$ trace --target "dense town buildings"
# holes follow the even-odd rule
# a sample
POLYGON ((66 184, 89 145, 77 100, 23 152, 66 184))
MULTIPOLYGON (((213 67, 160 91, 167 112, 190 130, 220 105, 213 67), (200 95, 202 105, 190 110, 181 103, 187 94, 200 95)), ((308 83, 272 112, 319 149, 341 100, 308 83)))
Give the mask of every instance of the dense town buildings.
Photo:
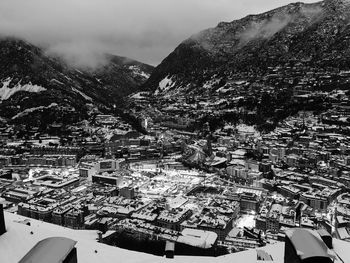
MULTIPOLYGON (((84 128, 85 139, 79 138, 79 129, 75 132, 76 136, 70 143, 59 138, 47 136, 39 140, 33 137, 26 141, 3 138, 0 151, 0 185, 1 203, 10 211, 28 217, 75 229, 97 229, 101 231, 131 231, 139 237, 145 236, 175 242, 189 242, 185 235, 186 231, 200 231, 216 236, 213 244, 226 247, 234 251, 255 247, 281 239, 286 229, 301 227, 313 229, 325 228, 341 239, 350 240, 350 207, 347 194, 350 184, 350 143, 345 130, 336 129, 329 121, 328 115, 317 116, 310 112, 302 112, 283 121, 271 132, 262 134, 251 125, 227 123, 221 129, 212 130, 205 124, 197 134, 185 130, 195 121, 190 116, 187 120, 162 117, 156 118, 151 111, 142 117, 148 136, 129 130, 115 129, 116 121, 109 115, 98 116, 91 128, 84 128), (98 126, 104 127, 104 134, 96 133, 98 126)), ((183 109, 173 107, 163 110, 168 114, 178 114, 183 109)), ((345 117, 348 113, 344 107, 335 107, 334 111, 345 117)), ((204 111, 199 101, 198 111, 204 111)))

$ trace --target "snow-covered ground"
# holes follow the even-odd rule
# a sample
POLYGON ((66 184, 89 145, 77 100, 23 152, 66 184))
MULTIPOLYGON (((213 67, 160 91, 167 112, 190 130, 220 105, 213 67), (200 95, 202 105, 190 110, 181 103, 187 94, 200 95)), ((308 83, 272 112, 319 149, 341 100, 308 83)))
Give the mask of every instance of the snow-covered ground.
POLYGON ((154 172, 158 171, 157 170, 157 165, 155 163, 139 162, 137 163, 131 163, 130 165, 130 169, 134 171, 154 172))
POLYGON ((258 136, 260 135, 258 131, 256 130, 254 126, 244 125, 246 124, 241 124, 236 127, 239 133, 249 133, 256 134, 258 136))
POLYGON ((150 74, 147 73, 143 71, 138 67, 134 65, 133 66, 129 66, 129 69, 133 71, 134 75, 138 75, 147 79, 150 77, 150 74))
POLYGON ((147 95, 148 97, 149 93, 147 92, 137 92, 139 93, 132 94, 130 97, 130 98, 135 99, 141 99, 146 98, 147 95))
POLYGON ((122 257, 124 262, 154 262, 157 257, 143 253, 141 253, 125 250, 96 242, 97 236, 97 231, 83 230, 73 230, 66 228, 31 219, 29 219, 31 225, 29 226, 19 223, 27 218, 9 213, 5 213, 7 231, 4 235, 0 236, 0 251, 1 253, 0 262, 8 263, 17 262, 38 242, 49 237, 63 236, 79 242, 76 244, 79 262, 89 263, 90 262, 115 262, 115 258, 122 257))
POLYGON ((91 101, 93 101, 91 97, 87 96, 87 95, 80 91, 75 88, 72 87, 72 90, 80 95, 85 99, 91 101))
POLYGON ((42 106, 31 108, 26 109, 23 111, 19 113, 12 117, 12 119, 14 119, 22 117, 27 115, 33 112, 42 110, 54 107, 56 107, 59 105, 55 103, 52 103, 48 106, 42 106))
MULTIPOLYGON (((156 263, 169 262, 167 258, 127 250, 116 247, 109 246, 96 241, 97 235, 97 231, 89 230, 75 230, 51 224, 5 212, 5 217, 7 232, 0 236, 0 262, 13 263, 17 262, 38 242, 46 238, 59 236, 68 238, 77 241, 76 247, 77 249, 78 262, 88 263, 92 262, 109 263, 116 262, 116 259, 121 259, 126 263, 143 263, 152 262, 156 263), (26 225, 29 220, 30 226, 26 225)), ((174 263, 207 263, 211 262, 216 263, 225 263, 240 262, 249 263, 262 262, 257 260, 257 253, 255 249, 245 251, 214 258, 208 257, 175 256, 175 258, 170 261, 174 263)), ((279 243, 259 248, 259 250, 265 251, 272 256, 273 260, 271 263, 276 262, 284 262, 284 242, 279 243)), ((335 239, 333 239, 333 244, 336 252, 342 259, 346 263, 350 263, 350 244, 346 242, 335 239)))
POLYGON ((237 228, 241 228, 248 227, 248 228, 255 227, 255 216, 250 214, 244 214, 246 215, 242 215, 236 222, 236 226, 237 228))
MULTIPOLYGON (((29 140, 26 142, 32 143, 36 146, 46 146, 52 144, 59 144, 59 138, 52 138, 48 139, 42 139, 41 141, 37 140, 29 140)), ((7 142, 6 145, 8 147, 19 146, 24 143, 25 143, 25 141, 17 140, 14 142, 7 142)))
POLYGON ((163 93, 167 91, 173 87, 174 87, 176 83, 171 79, 173 78, 168 76, 166 77, 162 80, 159 83, 159 85, 156 91, 155 90, 155 95, 159 95, 157 94, 163 93))
POLYGON ((60 85, 64 85, 64 83, 62 83, 62 82, 55 79, 51 79, 51 82, 54 82, 60 85))
POLYGON ((197 247, 206 248, 211 248, 217 239, 217 234, 213 232, 194 229, 185 228, 182 232, 182 236, 179 237, 177 241, 178 242, 186 244, 197 247))
POLYGON ((220 82, 220 79, 214 78, 210 80, 205 82, 203 86, 204 89, 211 89, 213 86, 214 85, 220 82))
MULTIPOLYGON (((78 262, 88 263, 92 262, 109 263, 116 262, 116 259, 121 259, 126 263, 140 263, 155 262, 153 263, 169 262, 169 259, 144 253, 131 251, 103 244, 96 241, 97 235, 97 231, 83 230, 75 230, 39 221, 8 213, 5 213, 7 231, 4 235, 0 236, 0 254, 1 252, 0 262, 13 263, 17 262, 29 251, 33 248, 36 243, 46 238, 60 236, 72 239, 77 242, 76 246, 77 250, 78 262), (24 224, 29 221, 31 226, 24 224)), ((242 262, 251 263, 256 262, 256 250, 252 250, 223 256, 217 258, 207 257, 176 256, 170 261, 176 263, 216 262, 220 263, 237 262, 242 262)))
POLYGON ((179 195, 174 198, 170 198, 170 196, 167 200, 170 208, 178 208, 183 206, 188 200, 189 199, 181 195, 179 195))
POLYGON ((4 82, 3 80, 2 86, 0 89, 0 100, 6 100, 10 98, 13 95, 18 92, 23 91, 34 93, 38 93, 44 91, 46 91, 46 89, 40 86, 29 83, 22 86, 20 82, 16 84, 17 85, 11 88, 9 86, 12 80, 11 78, 7 78, 4 82))
MULTIPOLYGON (((83 122, 81 128, 83 128, 86 132, 100 135, 102 135, 106 140, 110 140, 115 134, 123 135, 131 131, 132 131, 131 125, 125 124, 128 125, 127 130, 120 129, 116 128, 102 127, 96 126, 92 126, 87 122, 83 122)), ((121 124, 121 123, 122 122, 118 123, 121 124)))

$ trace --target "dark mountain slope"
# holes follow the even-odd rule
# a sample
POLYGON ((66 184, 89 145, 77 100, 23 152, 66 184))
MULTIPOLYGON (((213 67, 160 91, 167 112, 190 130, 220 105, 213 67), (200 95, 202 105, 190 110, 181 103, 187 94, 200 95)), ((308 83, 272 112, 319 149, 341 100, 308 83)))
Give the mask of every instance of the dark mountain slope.
MULTIPOLYGON (((202 86, 214 76, 218 79, 229 79, 238 74, 245 75, 253 75, 259 78, 269 73, 269 67, 292 67, 297 63, 305 64, 305 70, 315 67, 322 68, 331 68, 335 70, 348 70, 350 66, 350 2, 346 0, 327 0, 322 2, 311 4, 295 3, 258 15, 250 15, 242 19, 226 23, 222 22, 215 28, 204 30, 181 43, 154 71, 148 81, 144 84, 143 89, 148 90, 154 90, 159 89, 159 83, 166 78, 171 78, 173 84, 170 89, 165 89, 164 94, 171 90, 187 91, 187 87, 202 86)), ((162 89, 157 92, 162 94, 162 89)))
POLYGON ((22 40, 8 38, 0 40, 0 117, 13 121, 21 122, 29 116, 34 116, 32 121, 39 125, 44 114, 51 116, 51 121, 62 122, 73 122, 85 118, 88 112, 95 108, 111 108, 114 104, 122 106, 123 98, 133 92, 137 91, 139 86, 144 83, 152 71, 154 67, 125 58, 111 55, 106 56, 108 63, 104 66, 95 70, 80 70, 71 67, 58 58, 48 56, 43 50, 22 40))

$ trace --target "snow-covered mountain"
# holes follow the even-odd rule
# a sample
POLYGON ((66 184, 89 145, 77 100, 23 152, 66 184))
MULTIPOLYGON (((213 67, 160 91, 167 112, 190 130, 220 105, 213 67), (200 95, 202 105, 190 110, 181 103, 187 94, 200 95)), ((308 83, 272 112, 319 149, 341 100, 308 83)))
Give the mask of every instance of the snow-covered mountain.
POLYGON ((131 93, 138 91, 138 87, 146 81, 154 67, 127 58, 111 55, 106 55, 107 64, 97 69, 78 69, 68 65, 57 57, 51 57, 42 49, 22 40, 10 38, 0 39, 0 116, 10 121, 29 122, 39 125, 45 118, 45 122, 55 121, 60 122, 72 122, 83 119, 87 116, 87 112, 94 108, 110 108, 114 105, 122 106, 123 98, 131 93))
POLYGON ((198 33, 183 42, 155 69, 143 88, 154 91, 159 95, 198 93, 202 93, 205 87, 218 89, 224 86, 227 80, 245 80, 249 77, 254 78, 259 83, 266 84, 266 76, 273 74, 282 74, 287 79, 296 75, 301 71, 305 72, 317 70, 335 72, 342 70, 349 70, 350 66, 350 5, 348 0, 324 0, 326 1, 311 4, 295 3, 261 14, 248 16, 231 22, 220 22, 217 27, 208 29, 198 33), (205 85, 211 83, 217 83, 214 85, 205 85))

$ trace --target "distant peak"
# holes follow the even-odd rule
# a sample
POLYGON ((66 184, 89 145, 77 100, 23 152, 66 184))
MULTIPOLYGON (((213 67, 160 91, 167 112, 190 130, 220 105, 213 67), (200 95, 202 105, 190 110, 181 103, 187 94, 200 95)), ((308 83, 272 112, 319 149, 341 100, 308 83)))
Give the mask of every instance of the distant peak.
POLYGON ((344 20, 345 18, 348 22, 350 18, 350 0, 324 0, 324 2, 322 2, 322 7, 327 13, 331 15, 331 16, 340 17, 344 20))
POLYGON ((350 0, 324 0, 323 4, 324 3, 327 6, 334 7, 332 8, 337 8, 350 5, 350 0))
POLYGON ((350 0, 324 0, 325 3, 329 3, 342 4, 349 4, 350 2, 350 0))

